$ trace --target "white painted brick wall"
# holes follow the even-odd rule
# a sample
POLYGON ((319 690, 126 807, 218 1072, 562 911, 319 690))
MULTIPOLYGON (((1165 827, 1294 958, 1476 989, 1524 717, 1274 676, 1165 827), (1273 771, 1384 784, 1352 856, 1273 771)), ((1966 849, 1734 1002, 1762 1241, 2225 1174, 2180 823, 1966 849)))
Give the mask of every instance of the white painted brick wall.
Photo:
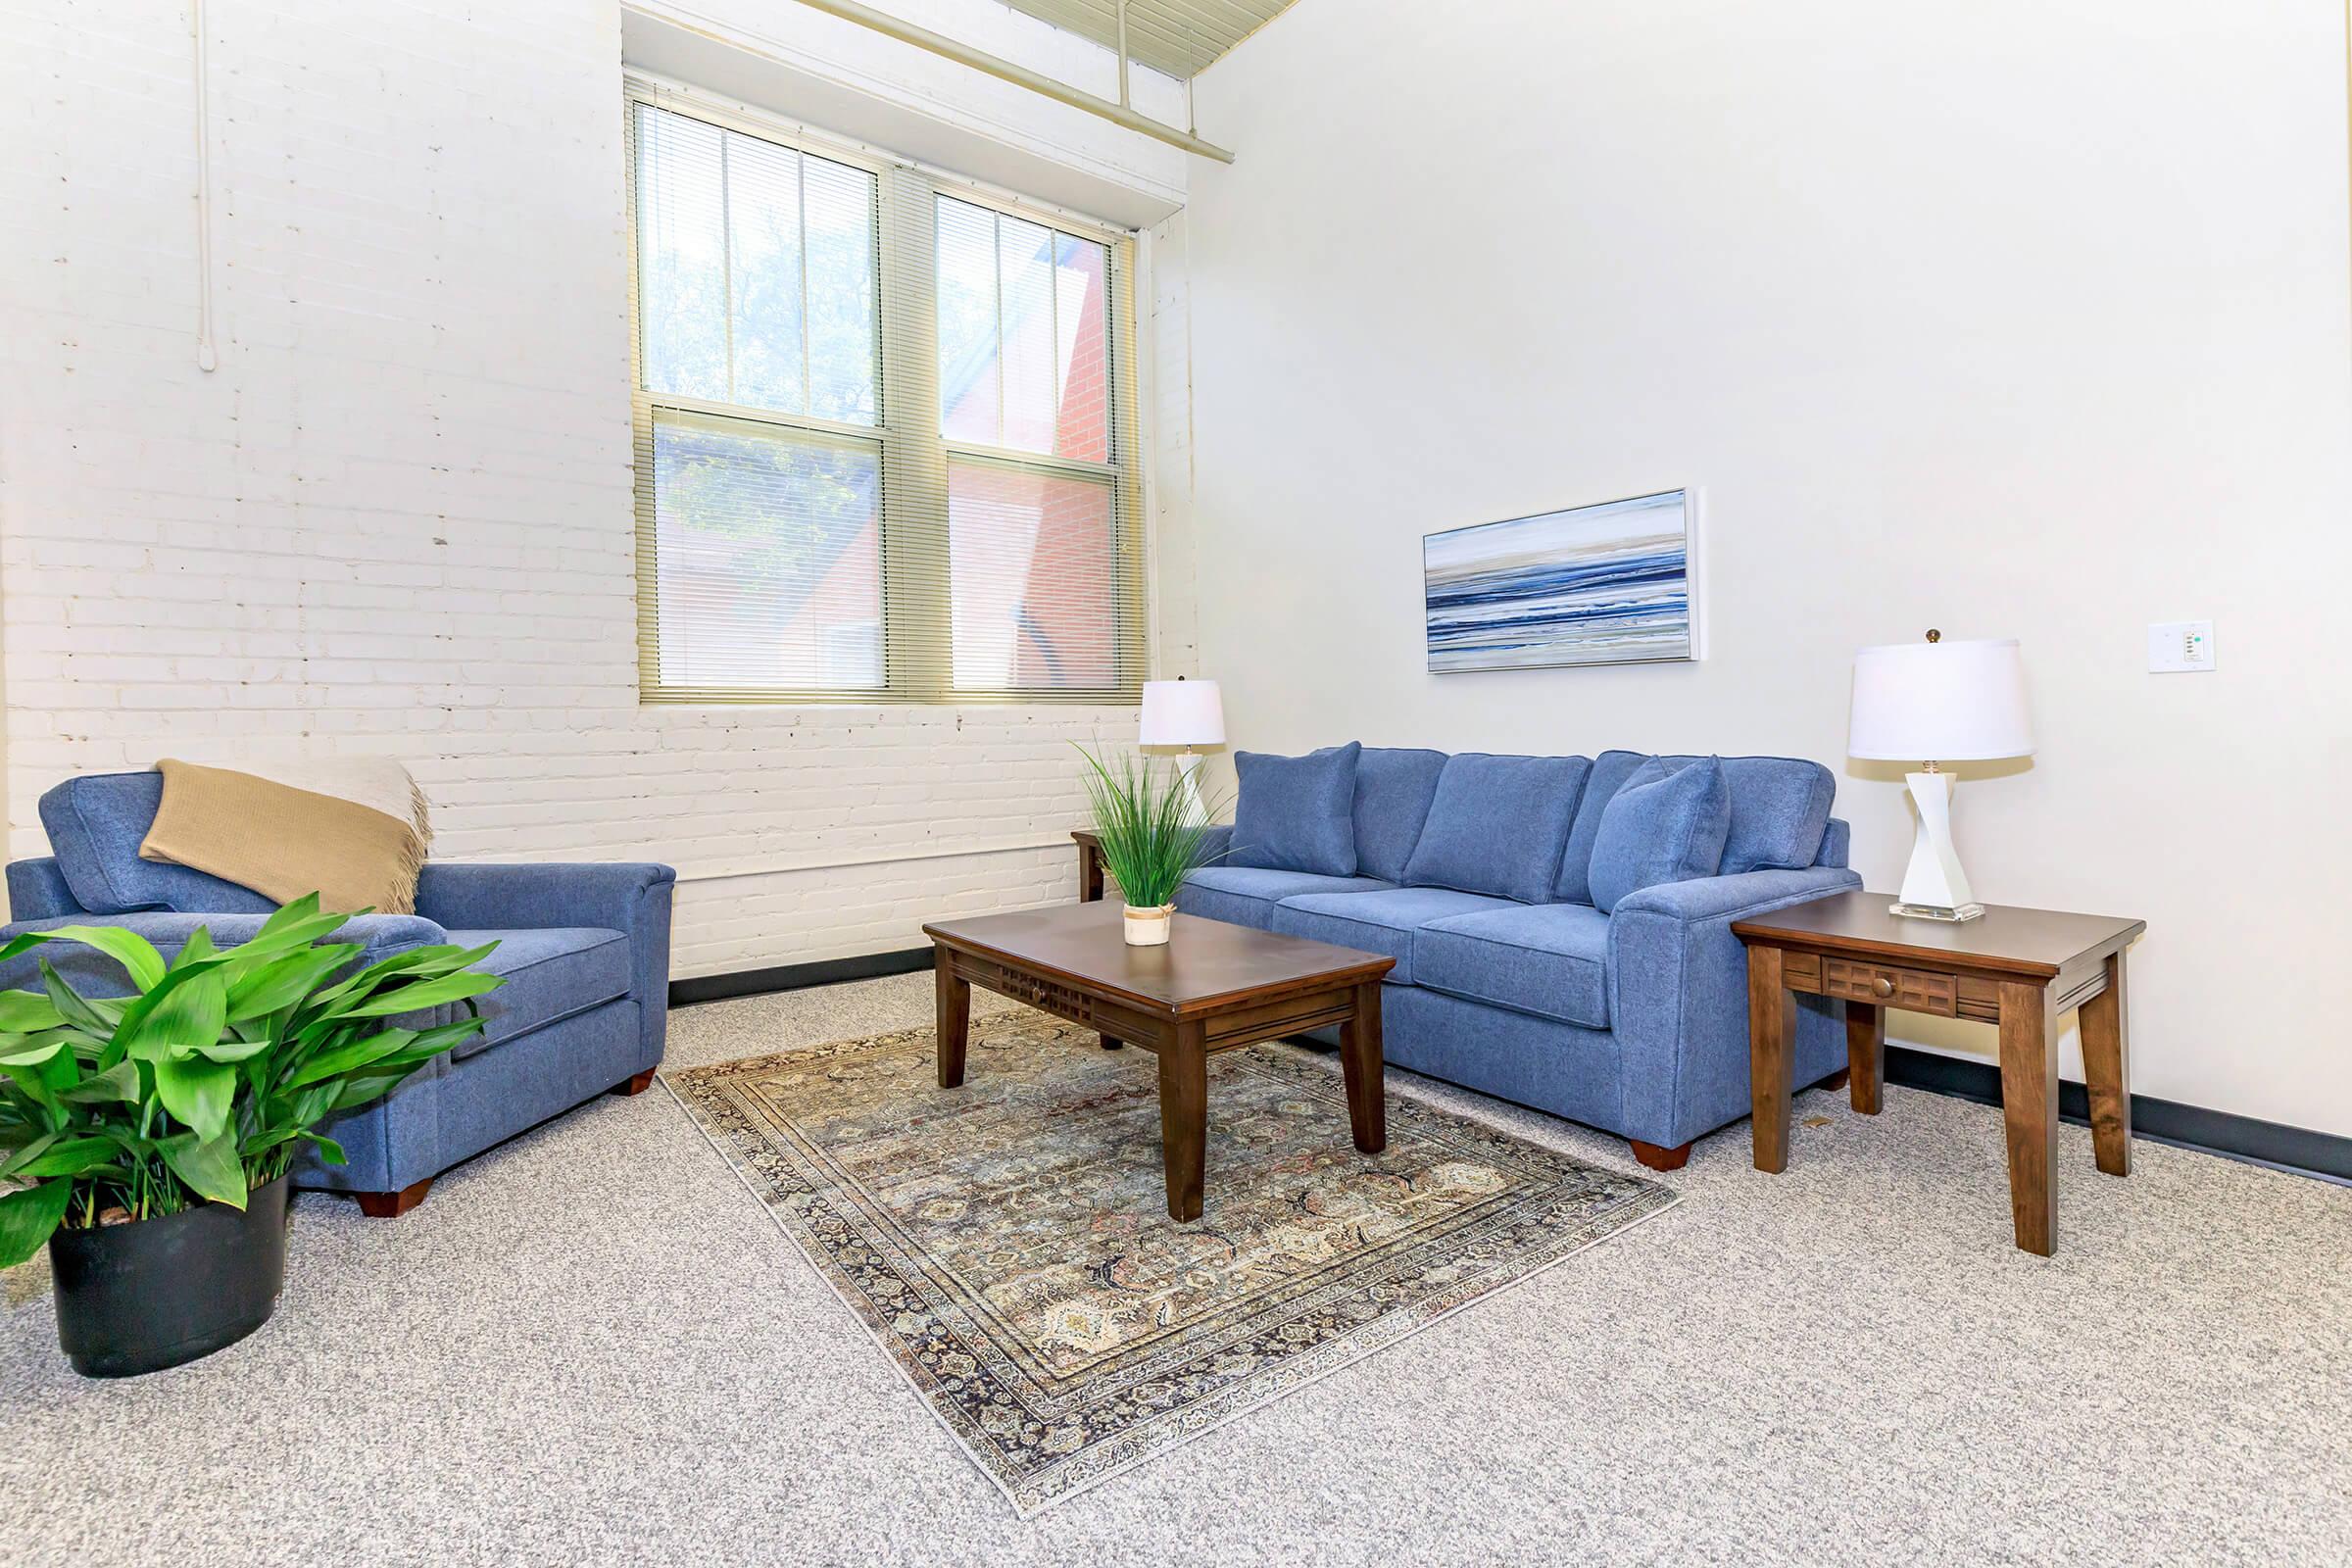
POLYGON ((674 972, 691 975, 909 947, 923 917, 1062 900, 1074 885, 1069 851, 1055 846, 1083 809, 1071 741, 1131 735, 1131 708, 645 709, 637 704, 618 18, 604 0, 210 1, 220 370, 198 371, 190 49, 185 10, 158 0, 0 0, 0 580, 11 855, 41 854, 37 795, 71 773, 320 748, 406 758, 433 797, 444 858, 658 858, 680 867, 674 972))

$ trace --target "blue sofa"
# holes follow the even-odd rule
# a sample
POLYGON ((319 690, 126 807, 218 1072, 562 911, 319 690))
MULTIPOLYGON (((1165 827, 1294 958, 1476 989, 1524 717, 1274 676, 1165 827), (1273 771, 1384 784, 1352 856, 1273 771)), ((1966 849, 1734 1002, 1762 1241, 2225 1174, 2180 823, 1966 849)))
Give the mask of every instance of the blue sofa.
MULTIPOLYGON (((1745 958, 1733 920, 1861 885, 1847 865, 1848 826, 1831 815, 1836 780, 1818 762, 1775 758, 1717 759, 1730 811, 1722 851, 1698 873, 1599 900, 1589 878, 1608 804, 1649 759, 1633 753, 1539 760, 1361 748, 1339 833, 1352 832, 1352 876, 1298 869, 1299 857, 1250 842, 1253 777, 1246 755, 1237 826, 1214 830, 1220 860, 1194 873, 1175 901, 1183 912, 1379 953, 1397 960, 1383 993, 1386 1055, 1392 1063, 1617 1134, 1653 1169, 1681 1166, 1693 1140, 1750 1112, 1745 958)), ((1840 1003, 1799 997, 1792 1081, 1803 1086, 1834 1075, 1847 1063, 1840 1003)), ((1645 779, 1709 760, 1665 757, 1645 779)))
MULTIPOLYGON (((368 1214, 390 1216, 414 1207, 437 1173, 607 1090, 643 1091, 662 1057, 665 1031, 673 873, 667 865, 631 863, 435 863, 423 867, 413 914, 369 914, 347 923, 338 939, 364 943, 363 963, 429 944, 500 945, 482 963, 507 983, 479 1000, 485 1032, 427 1065, 389 1097, 327 1124, 349 1163, 331 1167, 312 1156, 295 1169, 297 1187, 353 1192, 368 1214)), ((61 924, 108 924, 137 930, 171 957, 200 925, 223 948, 248 939, 276 905, 251 889, 186 867, 143 860, 136 854, 161 801, 161 774, 142 772, 83 776, 52 788, 38 804, 54 856, 7 865, 12 922, 0 936, 61 924)), ((89 950, 52 945, 41 954, 91 995, 121 995, 128 988, 118 967, 89 950)), ((39 987, 34 958, 28 955, 0 967, 0 988, 39 987)))

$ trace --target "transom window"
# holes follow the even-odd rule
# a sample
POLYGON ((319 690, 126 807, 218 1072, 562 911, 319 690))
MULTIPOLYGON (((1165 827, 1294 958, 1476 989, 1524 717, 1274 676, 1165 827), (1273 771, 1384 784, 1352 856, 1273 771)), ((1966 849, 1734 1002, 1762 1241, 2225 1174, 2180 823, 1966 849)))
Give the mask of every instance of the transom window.
POLYGON ((641 662, 648 701, 801 701, 1133 700, 1142 682, 1145 614, 1134 422, 1130 243, 950 187, 903 166, 861 164, 639 100, 631 103, 631 186, 636 255, 636 417, 641 662))

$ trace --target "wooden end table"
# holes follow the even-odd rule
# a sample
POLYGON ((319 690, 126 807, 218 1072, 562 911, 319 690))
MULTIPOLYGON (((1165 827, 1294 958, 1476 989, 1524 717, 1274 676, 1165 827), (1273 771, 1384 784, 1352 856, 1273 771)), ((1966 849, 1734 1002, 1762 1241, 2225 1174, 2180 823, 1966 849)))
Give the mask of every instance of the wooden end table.
POLYGON ((1096 902, 1102 899, 1105 885, 1099 839, 1092 830, 1072 830, 1071 837, 1078 851, 1078 898, 1081 903, 1096 902))
POLYGON ((2046 1257, 2054 1249, 2055 1205, 2052 1179, 2058 1125, 2057 1017, 2079 1006, 2096 1167, 2109 1175, 2128 1176, 2130 1129, 2125 952, 2145 927, 2144 921, 1993 906, 1972 922, 1946 923, 1895 915, 1885 893, 1847 892, 1732 923, 1748 950, 1753 1165, 1766 1173, 1785 1170, 1788 1142, 1795 992, 1823 995, 1845 1002, 1851 1105, 1866 1115, 1880 1111, 1886 1010, 1891 1007, 1996 1024, 2016 1246, 2046 1257))
POLYGON ((980 986, 1099 1032, 1105 1046, 1130 1043, 1156 1054, 1168 1212, 1181 1222, 1202 1214, 1207 1055, 1331 1024, 1340 1025, 1344 1084, 1355 1148, 1379 1153, 1386 1146, 1380 986, 1395 958, 1177 913, 1167 946, 1130 947, 1124 941, 1121 908, 1091 903, 925 924, 923 931, 935 943, 938 1083, 952 1089, 964 1081, 971 986, 980 986))

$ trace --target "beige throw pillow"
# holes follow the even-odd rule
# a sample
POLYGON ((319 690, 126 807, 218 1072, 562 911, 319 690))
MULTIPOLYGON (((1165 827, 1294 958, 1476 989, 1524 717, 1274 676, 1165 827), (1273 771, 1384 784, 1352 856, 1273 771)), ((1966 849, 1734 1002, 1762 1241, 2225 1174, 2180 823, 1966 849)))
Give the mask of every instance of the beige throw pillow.
POLYGON ((165 760, 156 764, 164 779, 161 806, 138 853, 145 859, 181 864, 247 887, 282 905, 315 891, 327 911, 411 912, 430 835, 424 798, 398 762, 370 760, 272 768, 277 777, 165 760))

